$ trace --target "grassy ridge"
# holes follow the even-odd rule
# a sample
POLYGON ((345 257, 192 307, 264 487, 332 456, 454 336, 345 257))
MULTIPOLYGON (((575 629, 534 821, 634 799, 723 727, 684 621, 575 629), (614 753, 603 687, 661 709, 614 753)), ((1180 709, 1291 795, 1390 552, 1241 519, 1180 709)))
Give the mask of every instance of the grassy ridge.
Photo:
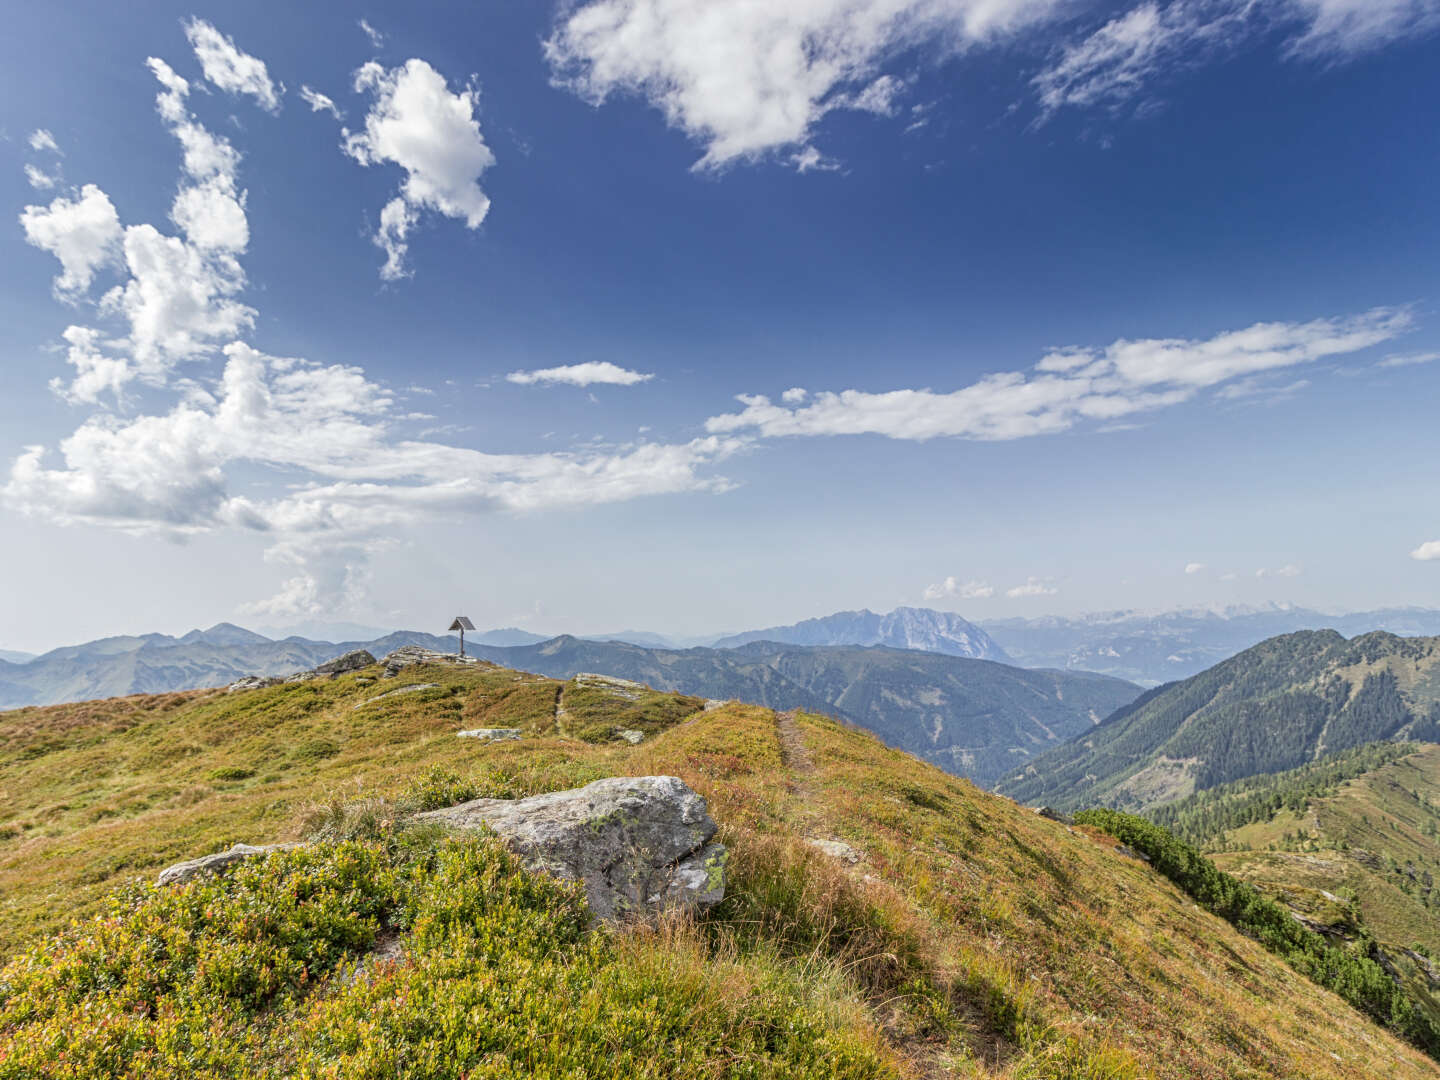
POLYGON ((238 1060, 251 1076, 438 1076, 613 1075, 612 1060, 633 1076, 954 1076, 1013 1080, 1434 1077, 1433 1064, 1209 914, 1152 871, 1104 845, 816 715, 796 718, 800 757, 768 709, 738 705, 678 717, 637 746, 562 737, 552 725, 558 684, 499 669, 424 668, 368 685, 369 673, 230 696, 207 694, 0 714, 1 874, 11 961, 0 981, 0 1065, 15 1075, 96 1076, 98 1060, 144 1075, 221 1075, 238 1060), (476 794, 517 795, 572 786, 599 775, 676 774, 704 795, 731 851, 727 900, 703 920, 617 933, 587 930, 573 938, 574 898, 520 872, 495 850, 407 830, 405 812, 476 794), (180 890, 124 892, 134 874, 232 843, 309 835, 331 835, 323 845, 180 890), (535 733, 518 742, 479 744, 453 735, 469 726, 519 726, 535 733), (155 941, 167 942, 165 986, 142 984, 155 941), (857 865, 818 852, 808 839, 842 840, 857 852, 857 865), (407 681, 439 687, 362 704, 407 681), (398 956, 367 951, 400 935, 398 956), (78 1017, 112 1017, 93 1034, 78 1017), (515 723, 475 723, 500 709, 515 723), (103 980, 71 978, 71 961, 103 980), (504 1045, 484 1040, 492 1025, 507 1033, 504 1045))

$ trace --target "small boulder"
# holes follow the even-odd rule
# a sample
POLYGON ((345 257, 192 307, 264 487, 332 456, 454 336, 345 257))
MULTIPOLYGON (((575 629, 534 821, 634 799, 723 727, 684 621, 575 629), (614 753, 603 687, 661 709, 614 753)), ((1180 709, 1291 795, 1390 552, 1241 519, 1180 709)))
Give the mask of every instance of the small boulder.
POLYGON ((277 677, 268 677, 256 675, 247 675, 226 686, 227 693, 232 693, 273 686, 281 684, 283 680, 277 677))
POLYGON ((630 729, 623 729, 616 732, 617 736, 632 745, 638 745, 644 738, 644 734, 642 731, 630 729))
POLYGON ((292 849, 301 845, 287 843, 262 845, 235 844, 228 850, 174 864, 161 872, 158 878, 158 884, 164 886, 185 883, 206 873, 223 874, 240 862, 265 856, 272 852, 292 849))
POLYGON ((515 800, 481 799, 417 815, 416 820, 427 820, 459 829, 492 828, 531 868, 565 880, 583 882, 592 913, 600 920, 618 920, 671 907, 700 908, 716 904, 723 898, 726 851, 722 845, 711 842, 717 827, 708 814, 704 799, 677 777, 605 778, 580 788, 515 800))
POLYGON ((521 738, 521 730, 517 728, 482 728, 478 729, 464 730, 457 732, 458 737, 473 738, 482 741, 498 741, 517 740, 521 738))
POLYGON ((360 649, 349 652, 317 666, 314 670, 315 674, 335 676, 373 665, 377 662, 371 653, 364 649, 360 649))
POLYGON ((1042 805, 1033 809, 1036 816, 1068 825, 1072 823, 1072 819, 1056 810, 1051 807, 1042 805))

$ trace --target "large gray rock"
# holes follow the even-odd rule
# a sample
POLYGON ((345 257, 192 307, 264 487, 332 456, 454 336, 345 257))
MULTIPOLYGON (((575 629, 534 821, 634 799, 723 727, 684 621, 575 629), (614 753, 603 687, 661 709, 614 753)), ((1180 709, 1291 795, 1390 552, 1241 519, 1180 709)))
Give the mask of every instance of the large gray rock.
POLYGON ((227 692, 231 693, 269 687, 281 684, 283 680, 277 677, 268 677, 256 675, 246 675, 227 686, 227 692))
POLYGON ((313 671, 318 674, 326 674, 334 676, 373 665, 377 662, 374 656, 366 650, 358 649, 347 653, 319 665, 313 671))
POLYGON ((415 816, 417 821, 427 820, 462 829, 492 828, 531 869, 547 872, 560 879, 583 882, 593 915, 602 920, 617 920, 672 907, 694 908, 711 906, 723 899, 726 849, 711 840, 717 827, 708 814, 704 799, 678 778, 665 776, 602 779, 581 788, 513 800, 481 799, 415 816))
POLYGON ((206 873, 223 874, 240 862, 266 856, 272 852, 292 849, 300 845, 290 843, 259 845, 235 844, 228 850, 175 864, 162 871, 158 878, 158 884, 163 886, 185 883, 206 873))

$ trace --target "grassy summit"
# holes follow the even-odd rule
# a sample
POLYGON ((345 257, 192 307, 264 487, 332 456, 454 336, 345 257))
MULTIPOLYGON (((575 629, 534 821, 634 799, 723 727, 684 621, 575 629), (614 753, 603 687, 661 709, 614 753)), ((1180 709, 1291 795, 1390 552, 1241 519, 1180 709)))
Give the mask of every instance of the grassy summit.
POLYGON ((0 972, 0 1076, 511 1077, 515 1076, 1172 1078, 1437 1076, 1439 1068, 1230 928, 1098 833, 1049 821, 830 720, 737 704, 711 710, 678 694, 612 693, 496 668, 428 666, 370 683, 376 671, 231 695, 210 691, 0 713, 0 889, 6 966, 0 972), (494 842, 407 828, 405 813, 477 795, 515 796, 576 786, 605 775, 677 775, 705 796, 731 853, 726 900, 705 917, 625 930, 590 929, 578 893, 520 869, 494 842), (147 883, 161 865, 228 845, 308 836, 330 839, 238 869, 231 877, 161 891, 147 883), (485 745, 454 734, 475 727, 521 727, 523 739, 485 745), (374 700, 380 693, 425 682, 436 687, 374 700), (634 747, 618 731, 647 732, 634 747))

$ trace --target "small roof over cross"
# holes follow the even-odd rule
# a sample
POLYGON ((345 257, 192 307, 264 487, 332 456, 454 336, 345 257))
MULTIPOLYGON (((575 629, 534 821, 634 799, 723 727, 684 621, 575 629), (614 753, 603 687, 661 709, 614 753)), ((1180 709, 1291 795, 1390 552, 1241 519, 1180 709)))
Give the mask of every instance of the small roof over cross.
POLYGON ((457 616, 447 630, 450 632, 459 631, 474 630, 475 626, 469 618, 464 616, 457 616))

